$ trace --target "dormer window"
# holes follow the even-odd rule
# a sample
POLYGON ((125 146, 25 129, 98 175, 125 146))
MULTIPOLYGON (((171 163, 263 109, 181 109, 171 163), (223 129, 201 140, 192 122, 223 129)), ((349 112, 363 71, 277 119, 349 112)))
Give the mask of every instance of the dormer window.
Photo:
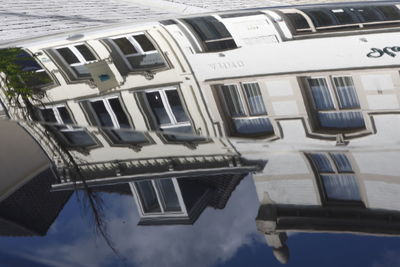
POLYGON ((345 131, 349 131, 362 130, 366 128, 358 97, 354 85, 352 78, 349 76, 340 76, 328 78, 322 77, 317 77, 307 78, 306 81, 308 87, 308 91, 312 99, 312 108, 313 114, 316 119, 316 125, 319 130, 326 130, 335 133, 342 133, 345 131))
POLYGON ((229 32, 226 28, 224 24, 216 18, 212 16, 206 16, 202 17, 187 18, 182 19, 193 31, 201 42, 203 48, 205 52, 215 52, 229 50, 237 48, 237 46, 234 40, 229 32))
POLYGON ((124 61, 128 67, 130 71, 141 70, 155 69, 164 67, 165 63, 163 58, 150 39, 143 33, 137 33, 135 34, 112 38, 111 42, 113 46, 117 51, 124 61))
POLYGON ((54 49, 55 53, 59 56, 57 57, 62 64, 67 69, 65 70, 72 80, 83 79, 90 79, 91 75, 85 64, 91 63, 97 60, 96 56, 94 54, 87 45, 83 44, 74 44, 76 45, 71 45, 59 47, 54 49))

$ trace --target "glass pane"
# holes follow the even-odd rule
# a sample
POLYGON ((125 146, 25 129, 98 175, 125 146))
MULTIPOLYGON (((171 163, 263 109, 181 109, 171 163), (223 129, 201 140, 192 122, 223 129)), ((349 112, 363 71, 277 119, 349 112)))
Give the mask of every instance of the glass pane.
POLYGON ((153 113, 156 118, 158 124, 167 124, 171 123, 171 121, 166 111, 159 92, 150 92, 145 94, 150 107, 153 112, 153 113))
POLYGON ((107 130, 106 132, 108 133, 112 140, 115 144, 135 143, 142 143, 147 142, 147 139, 143 133, 139 132, 128 131, 120 130, 107 130))
POLYGON ((33 88, 42 87, 48 85, 50 85, 54 83, 52 79, 48 74, 47 72, 43 70, 44 71, 39 71, 32 73, 33 74, 26 78, 24 78, 24 80, 25 84, 29 87, 33 88))
POLYGON ((268 118, 252 118, 248 117, 250 118, 234 118, 233 121, 235 126, 236 132, 236 133, 245 135, 258 134, 271 134, 271 136, 274 132, 272 125, 269 120, 268 118))
POLYGON ((243 86, 245 94, 248 104, 250 115, 258 115, 267 114, 264 103, 258 83, 244 83, 243 86))
POLYGON ((298 13, 289 13, 285 14, 289 19, 292 25, 296 30, 309 29, 310 27, 307 21, 304 16, 298 13))
POLYGON ((333 79, 338 95, 340 108, 359 108, 360 106, 356 91, 351 77, 336 77, 333 79))
POLYGON ((83 65, 78 65, 80 66, 73 66, 72 68, 75 72, 78 77, 90 77, 91 75, 87 67, 83 65))
POLYGON ((127 38, 124 37, 122 38, 113 39, 113 40, 117 45, 122 52, 122 53, 126 55, 130 54, 134 54, 138 53, 134 46, 132 44, 127 38))
POLYGON ((225 39, 227 40, 210 41, 206 43, 205 44, 207 51, 210 52, 222 51, 232 49, 237 48, 236 44, 233 39, 225 39))
POLYGON ((395 6, 377 6, 379 7, 375 7, 384 15, 385 19, 386 20, 400 20, 400 9, 395 6))
POLYGON ((327 84, 325 79, 323 78, 318 78, 314 79, 307 79, 312 95, 314 104, 317 110, 329 110, 334 109, 334 107, 330 92, 327 84))
POLYGON ((85 131, 81 130, 76 130, 78 131, 68 131, 62 132, 63 135, 67 140, 70 145, 79 146, 89 146, 96 145, 96 143, 89 134, 85 131))
POLYGON ((41 113, 44 121, 53 123, 57 123, 57 119, 56 118, 53 110, 49 108, 50 109, 41 109, 41 113))
POLYGON ((231 37, 230 33, 228 31, 222 23, 215 18, 211 16, 206 16, 204 17, 200 17, 184 19, 185 22, 189 24, 203 41, 212 40, 231 37))
POLYGON ((158 202, 156 193, 154 189, 151 181, 141 181, 139 182, 135 182, 136 187, 139 195, 139 199, 143 208, 144 213, 149 212, 161 212, 161 209, 158 202))
POLYGON ((96 60, 96 57, 94 55, 87 46, 82 44, 82 45, 75 46, 84 58, 87 61, 91 61, 96 60))
POLYGON ((127 57, 132 69, 142 69, 159 68, 165 66, 165 63, 163 59, 159 53, 151 53, 153 54, 139 55, 131 56, 127 57))
POLYGON ((384 19, 383 15, 375 8, 373 7, 359 7, 361 8, 356 8, 357 11, 360 15, 363 18, 364 22, 370 22, 383 21, 384 19))
POLYGON ((238 89, 236 85, 221 85, 221 90, 228 108, 229 112, 231 116, 241 116, 245 115, 244 107, 239 94, 238 89))
POLYGON ((311 18, 316 27, 321 27, 328 26, 337 25, 337 23, 332 15, 328 12, 321 10, 311 10, 309 11, 305 11, 311 18))
POLYGON ((120 128, 131 128, 128 118, 125 112, 122 107, 120 100, 118 98, 114 98, 108 100, 113 111, 117 118, 120 128))
POLYGON ((168 141, 178 141, 182 142, 199 141, 206 140, 202 137, 198 136, 197 137, 193 131, 192 126, 188 125, 189 126, 180 126, 164 128, 163 131, 167 133, 163 135, 168 141), (177 133, 175 134, 169 134, 171 133, 177 133))
POLYGON ((330 11, 333 16, 335 17, 339 24, 350 24, 359 23, 359 21, 356 16, 348 12, 344 9, 331 9, 330 11))
POLYGON ((164 208, 165 211, 181 211, 181 209, 179 201, 173 183, 171 179, 162 179, 157 181, 156 181, 159 189, 159 193, 162 200, 162 204, 164 208))
POLYGON ((183 107, 181 102, 180 97, 177 90, 167 90, 166 93, 169 104, 177 122, 185 122, 189 121, 189 120, 183 107))
POLYGON ((133 37, 139 44, 144 52, 152 51, 156 50, 154 46, 148 38, 143 34, 134 36, 133 37))
POLYGON ((328 199, 333 200, 340 200, 357 201, 361 200, 359 189, 356 179, 355 175, 322 175, 322 179, 326 194, 328 199))
POLYGON ((353 172, 350 161, 348 159, 345 154, 341 153, 331 153, 331 155, 334 161, 337 168, 338 172, 353 172))
POLYGON ((68 124, 73 124, 73 121, 66 107, 59 107, 57 108, 61 118, 63 122, 63 123, 68 124))
POLYGON ((334 172, 334 171, 328 158, 327 155, 320 153, 311 153, 313 154, 309 154, 311 159, 320 174, 321 173, 334 172))
POLYGON ((363 116, 361 112, 346 112, 341 112, 318 113, 318 117, 320 125, 320 127, 330 129, 358 129, 365 128, 365 125, 363 116))
POLYGON ((114 127, 114 122, 113 124, 112 119, 105 106, 102 100, 99 101, 95 101, 90 103, 95 113, 96 114, 101 126, 108 127, 114 127))
POLYGON ((57 51, 69 65, 80 62, 79 60, 72 51, 68 48, 60 48, 55 50, 57 50, 57 51))

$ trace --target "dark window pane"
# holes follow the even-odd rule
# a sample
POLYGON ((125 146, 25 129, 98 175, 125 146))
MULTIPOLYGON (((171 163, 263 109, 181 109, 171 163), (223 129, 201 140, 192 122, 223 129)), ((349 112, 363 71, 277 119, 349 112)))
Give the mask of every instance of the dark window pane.
POLYGON ((340 24, 351 24, 358 23, 359 21, 355 15, 351 13, 350 13, 345 9, 331 9, 330 11, 332 15, 332 16, 336 17, 336 19, 339 23, 340 24))
POLYGON ((327 84, 325 79, 321 78, 317 78, 315 79, 307 79, 308 83, 310 87, 314 103, 317 110, 329 110, 334 109, 334 107, 330 92, 327 84))
POLYGON ((334 172, 334 171, 328 158, 325 154, 319 153, 311 153, 310 156, 316 168, 319 173, 327 173, 334 172))
POLYGON ((323 183, 328 200, 338 200, 357 201, 361 200, 359 189, 355 176, 351 175, 323 175, 322 178, 323 183))
POLYGON ((136 55, 127 57, 127 59, 131 65, 132 69, 142 69, 159 68, 165 66, 165 63, 163 59, 159 53, 152 53, 150 54, 140 55, 136 55))
POLYGON ((56 50, 58 51, 58 52, 64 59, 69 65, 80 62, 79 60, 72 51, 68 48, 60 48, 56 50))
POLYGON ((144 134, 140 132, 131 131, 117 130, 107 130, 106 132, 115 144, 138 143, 144 143, 148 141, 144 134))
POLYGON ((157 181, 157 183, 159 190, 160 196, 162 200, 162 203, 165 211, 181 211, 181 208, 179 202, 173 183, 171 179, 162 179, 157 181))
POLYGON ((244 116, 245 114, 244 108, 236 85, 224 85, 220 87, 230 114, 232 116, 244 116))
POLYGON ((192 126, 188 125, 189 126, 183 126, 169 127, 162 130, 167 133, 163 135, 168 141, 191 142, 194 141, 201 141, 205 140, 204 138, 196 135, 193 131, 192 126), (171 133, 176 133, 174 134, 169 134, 171 133))
POLYGON ((304 16, 298 13, 289 13, 285 14, 289 19, 293 27, 297 30, 309 29, 310 27, 310 26, 304 16))
POLYGON ((318 117, 321 128, 332 129, 361 129, 365 128, 365 125, 362 113, 360 112, 345 112, 344 111, 340 112, 318 113, 318 117))
POLYGON ((73 124, 73 121, 66 107, 59 107, 57 108, 58 110, 60 115, 63 122, 63 123, 68 124, 73 124))
POLYGON ((127 55, 128 54, 134 54, 138 53, 134 46, 132 44, 127 38, 124 37, 122 38, 113 39, 113 40, 117 45, 119 47, 123 54, 127 55))
POLYGON ((105 105, 104 105, 103 101, 95 101, 90 103, 95 113, 96 114, 101 126, 108 127, 114 127, 114 125, 113 123, 110 115, 106 109, 105 105))
POLYGON ((81 54, 85 59, 87 61, 91 61, 96 60, 96 57, 94 55, 86 45, 77 45, 79 46, 75 46, 81 54))
POLYGON ((167 124, 171 123, 170 119, 166 111, 159 92, 150 92, 145 94, 150 107, 153 112, 153 113, 156 118, 158 124, 167 124))
POLYGON ((373 7, 359 7, 361 8, 356 8, 356 10, 363 20, 365 22, 370 22, 383 21, 384 19, 383 15, 375 8, 373 7))
POLYGON ((80 146, 91 146, 96 145, 96 143, 89 134, 85 131, 81 130, 76 130, 78 131, 66 131, 62 132, 63 136, 66 138, 69 144, 69 145, 80 146))
POLYGON ((329 12, 321 10, 308 10, 310 11, 305 11, 311 18, 316 27, 321 27, 328 26, 337 25, 337 23, 334 18, 329 12))
POLYGON ((186 122, 189 120, 183 107, 177 90, 167 90, 166 93, 169 104, 177 122, 186 122))
POLYGON ((27 86, 31 88, 43 87, 44 86, 48 85, 53 84, 53 81, 46 71, 41 71, 39 72, 34 72, 28 77, 24 78, 24 81, 27 86))
POLYGON ((356 91, 351 77, 336 77, 333 79, 338 94, 339 100, 339 104, 340 108, 359 108, 360 106, 356 91))
POLYGON ((268 118, 252 118, 248 117, 250 118, 237 118, 233 119, 236 131, 239 134, 246 135, 250 135, 255 134, 253 135, 262 134, 271 134, 271 136, 274 132, 272 125, 269 120, 268 118))
POLYGON ((226 39, 228 40, 210 41, 205 43, 205 45, 207 49, 208 52, 213 52, 227 50, 237 48, 236 44, 233 39, 226 39))
POLYGON ((116 116, 118 121, 121 128, 129 128, 131 127, 127 116, 124 110, 123 109, 119 99, 118 98, 114 98, 108 100, 112 109, 114 112, 116 116))
POLYGON ((264 103, 261 93, 260 87, 259 87, 258 83, 246 83, 242 85, 246 96, 249 109, 250 115, 260 115, 267 114, 264 103))
POLYGON ((57 119, 56 118, 53 110, 51 109, 41 109, 41 113, 43 117, 43 120, 47 122, 56 123, 57 123, 57 119))
POLYGON ((142 205, 144 212, 161 212, 161 209, 158 202, 155 190, 154 189, 151 181, 141 181, 139 182, 135 182, 136 186, 139 196, 140 201, 142 205))
POLYGON ((400 9, 395 6, 380 6, 376 7, 383 15, 386 21, 387 20, 400 20, 400 9))
POLYGON ((353 171, 349 160, 348 159, 345 154, 341 153, 331 153, 331 155, 337 167, 338 172, 351 172, 353 171))
POLYGON ((204 16, 206 17, 201 17, 184 19, 182 20, 189 24, 196 33, 201 40, 206 43, 206 47, 208 51, 216 51, 236 48, 237 47, 234 41, 231 38, 233 37, 231 35, 223 24, 215 18, 211 16, 204 16), (217 40, 219 39, 223 39, 226 38, 230 40, 214 42, 206 42, 207 41, 217 40))
POLYGON ((154 46, 148 38, 143 34, 139 35, 132 36, 134 37, 134 38, 139 44, 143 50, 145 52, 152 51, 156 50, 154 46))

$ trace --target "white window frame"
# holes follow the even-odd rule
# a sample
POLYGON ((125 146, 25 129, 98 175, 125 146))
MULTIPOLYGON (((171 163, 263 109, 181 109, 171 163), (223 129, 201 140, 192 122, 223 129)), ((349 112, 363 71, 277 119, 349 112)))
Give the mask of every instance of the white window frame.
POLYGON ((219 85, 219 90, 221 90, 220 94, 222 97, 224 101, 223 102, 227 111, 229 115, 233 118, 246 118, 250 119, 252 118, 267 117, 269 116, 262 93, 260 85, 257 81, 247 82, 231 83, 219 85), (243 86, 245 84, 258 84, 263 102, 265 110, 266 110, 266 114, 255 115, 251 115, 251 112, 250 112, 248 100, 245 94, 244 90, 245 90, 243 86), (241 103, 244 109, 245 115, 241 116, 233 116, 229 114, 230 113, 228 105, 224 95, 223 95, 221 86, 230 86, 234 85, 238 91, 241 103))
MULTIPOLYGON (((120 129, 120 124, 117 117, 115 112, 111 106, 109 102, 110 99, 118 99, 119 102, 120 100, 121 107, 125 112, 124 107, 119 96, 117 95, 114 95, 105 97, 89 99, 87 101, 91 103, 93 102, 102 101, 107 111, 110 116, 114 128, 120 129)), ((93 112, 96 116, 96 120, 99 125, 100 123, 100 122, 97 114, 91 104, 90 107, 93 112)), ((126 112, 125 114, 128 118, 129 123, 132 128, 131 122, 129 120, 129 116, 126 112)))
POLYGON ((157 49, 156 45, 152 41, 145 32, 137 32, 139 33, 135 33, 118 36, 114 36, 110 39, 112 42, 117 51, 123 59, 125 63, 129 68, 130 70, 134 70, 127 58, 130 57, 153 54, 160 54, 160 53, 157 49), (125 55, 120 48, 114 41, 114 39, 119 39, 121 38, 125 38, 133 45, 135 49, 138 53, 136 53, 125 55), (145 35, 148 40, 152 43, 155 49, 155 50, 145 52, 142 48, 141 46, 133 37, 139 35, 145 35))
POLYGON ((90 48, 87 44, 82 42, 83 43, 77 43, 69 45, 62 46, 53 48, 55 52, 59 55, 59 57, 66 67, 67 65, 70 70, 76 80, 77 79, 79 78, 75 71, 72 67, 81 66, 86 64, 95 62, 97 59, 95 60, 87 61, 79 51, 76 47, 76 46, 81 45, 85 45, 92 53, 95 57, 96 57, 95 53, 92 52, 90 48), (78 63, 68 64, 64 58, 56 49, 67 48, 71 50, 71 51, 77 58, 80 62, 78 63))
POLYGON ((315 105, 311 89, 311 87, 308 82, 307 80, 307 84, 308 88, 315 110, 319 112, 324 113, 343 111, 357 111, 357 110, 361 111, 361 104, 360 102, 360 107, 354 108, 340 108, 340 100, 336 86, 334 82, 334 78, 339 78, 350 77, 353 83, 353 85, 358 101, 360 101, 358 93, 354 84, 354 80, 352 76, 350 75, 335 75, 331 76, 314 76, 306 77, 306 80, 313 79, 324 79, 327 85, 328 89, 334 108, 330 110, 318 110, 315 106, 315 105))
POLYGON ((131 190, 134 194, 134 198, 136 203, 139 208, 139 210, 141 217, 158 217, 161 215, 167 215, 171 217, 183 217, 188 216, 188 213, 181 192, 178 182, 176 178, 162 178, 165 179, 171 179, 180 205, 181 211, 165 211, 163 206, 162 199, 160 195, 156 181, 157 179, 150 180, 157 197, 157 199, 161 212, 145 212, 142 204, 140 198, 139 191, 136 186, 135 182, 129 182, 131 190))
MULTIPOLYGON (((170 91, 175 90, 179 93, 178 88, 174 87, 166 87, 164 88, 158 88, 146 90, 144 91, 145 95, 146 93, 159 92, 163 105, 170 120, 170 124, 160 124, 159 126, 161 130, 167 129, 174 128, 178 126, 190 126, 192 125, 190 121, 189 116, 186 111, 186 109, 182 100, 180 98, 182 106, 188 118, 188 122, 178 122, 176 119, 168 100, 166 93, 166 91, 170 91)), ((149 103, 148 102, 146 98, 146 101, 149 106, 151 112, 153 113, 149 103)))

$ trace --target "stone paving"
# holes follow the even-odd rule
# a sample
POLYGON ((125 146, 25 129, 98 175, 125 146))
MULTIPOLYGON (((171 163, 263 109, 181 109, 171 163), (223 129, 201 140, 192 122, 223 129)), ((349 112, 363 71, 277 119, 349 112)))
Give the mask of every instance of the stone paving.
POLYGON ((0 0, 0 44, 5 44, 14 40, 23 39, 87 27, 98 26, 131 21, 146 20, 157 20, 168 17, 172 17, 184 14, 188 14, 211 11, 216 11, 257 7, 278 6, 284 5, 335 2, 344 2, 340 0, 0 0))

